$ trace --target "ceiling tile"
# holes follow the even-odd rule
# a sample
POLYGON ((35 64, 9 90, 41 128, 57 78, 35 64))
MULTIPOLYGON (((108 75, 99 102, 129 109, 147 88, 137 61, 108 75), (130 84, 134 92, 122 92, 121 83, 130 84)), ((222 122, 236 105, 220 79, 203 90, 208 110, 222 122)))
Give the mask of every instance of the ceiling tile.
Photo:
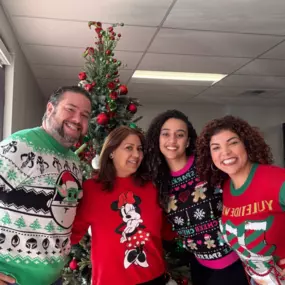
POLYGON ((234 58, 218 57, 214 57, 206 56, 208 57, 198 56, 185 55, 165 54, 161 54, 147 53, 140 64, 138 69, 146 70, 167 71, 185 72, 210 73, 217 73, 228 74, 236 70, 242 66, 251 59, 245 58, 234 58))
POLYGON ((285 35, 285 19, 284 15, 285 11, 285 0, 279 0, 270 1, 262 0, 253 0, 249 1, 233 0, 214 0, 208 1, 186 0, 178 0, 164 24, 165 27, 181 28, 216 31, 228 31, 242 33, 255 33, 266 34, 285 35))
POLYGON ((215 84, 215 86, 241 87, 251 89, 280 89, 285 88, 285 77, 262 76, 245 75, 231 75, 222 80, 215 84))
MULTIPOLYGON (((78 77, 78 73, 83 70, 81 67, 58 66, 44 65, 32 65, 32 69, 34 74, 36 78, 43 79, 66 79, 75 80, 79 81, 78 77)), ((132 75, 133 71, 131 70, 120 70, 120 82, 125 83, 129 80, 132 75)))
POLYGON ((60 66, 44 65, 31 65, 32 70, 36 78, 41 79, 64 79, 77 80, 77 76, 80 71, 81 71, 81 67, 60 66))
POLYGON ((202 86, 194 86, 176 85, 168 84, 170 85, 162 84, 155 84, 135 83, 134 84, 132 80, 130 85, 129 83, 129 94, 130 96, 138 98, 142 104, 150 102, 153 103, 176 103, 180 101, 184 102, 188 102, 194 96, 198 94, 208 87, 202 86))
POLYGON ((224 33, 197 31, 170 29, 161 29, 152 44, 148 51, 153 52, 183 54, 219 56, 228 57, 253 57, 257 56, 270 48, 280 42, 283 39, 280 37, 257 35, 224 33))
MULTIPOLYGON (((29 62, 33 64, 61 65, 70 66, 83 66, 84 60, 82 56, 83 50, 79 48, 56 47, 50 46, 25 45, 24 45, 22 48, 29 62)), ((127 52, 119 51, 114 53, 118 60, 121 60, 123 65, 126 65, 126 69, 134 69, 138 63, 143 53, 133 52, 127 52)))
POLYGON ((258 75, 279 76, 285 76, 285 61, 279 60, 260 59, 256 59, 243 67, 236 72, 236 74, 241 74, 258 75))
POLYGON ((41 0, 3 0, 3 4, 11 15, 16 15, 36 17, 51 18, 85 21, 98 21, 111 23, 122 22, 129 24, 153 26, 158 26, 164 17, 172 2, 172 0, 146 0, 142 1, 126 0, 107 0, 101 1, 87 0, 83 1, 71 0, 47 0, 49 1, 41 0))
POLYGON ((37 81, 44 96, 47 98, 57 89, 62 86, 68 86, 77 85, 79 81, 75 80, 65 79, 37 79, 37 81))
POLYGON ((284 59, 285 61, 285 42, 284 42, 280 44, 276 47, 272 49, 263 55, 262 54, 262 58, 275 59, 284 59))
MULTIPOLYGON (((13 17, 12 20, 20 40, 23 44, 32 44, 76 47, 80 47, 84 48, 88 46, 94 46, 94 42, 98 40, 95 33, 94 28, 90 29, 89 30, 87 22, 77 22, 56 20, 35 18, 17 17, 13 17)), ((117 46, 116 50, 144 51, 147 47, 157 28, 145 27, 140 27, 126 26, 124 27, 115 27, 115 32, 123 34, 117 46)), ((107 27, 107 24, 102 27, 107 27)))
POLYGON ((263 94, 257 94, 251 93, 252 90, 246 88, 226 87, 220 87, 215 85, 201 93, 201 94, 193 99, 196 101, 207 103, 230 104, 253 105, 268 105, 275 106, 281 103, 285 103, 285 96, 284 91, 277 89, 265 89, 263 94), (284 96, 281 95, 282 91, 284 96))
POLYGON ((257 90, 255 89, 251 89, 244 87, 223 87, 215 85, 211 87, 202 92, 198 97, 200 98, 205 97, 211 97, 216 99, 223 98, 231 98, 238 97, 245 98, 254 97, 265 98, 270 96, 274 96, 282 91, 280 90, 282 89, 265 89, 263 94, 255 94, 250 92, 255 91, 257 90))

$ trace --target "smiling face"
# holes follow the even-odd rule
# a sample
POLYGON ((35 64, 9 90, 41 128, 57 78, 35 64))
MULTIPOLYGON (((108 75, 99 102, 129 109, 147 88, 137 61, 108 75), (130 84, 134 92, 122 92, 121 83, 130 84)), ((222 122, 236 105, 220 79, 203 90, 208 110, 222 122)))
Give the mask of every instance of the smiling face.
POLYGON ((65 147, 69 147, 73 145, 78 141, 80 137, 85 135, 87 133, 88 125, 88 121, 90 116, 91 108, 91 101, 82 94, 69 91, 66 91, 62 96, 56 106, 49 102, 47 106, 46 114, 46 118, 44 126, 45 130, 50 134, 65 147))
POLYGON ((187 126, 185 122, 179 119, 171 118, 166 121, 163 125, 160 132, 159 143, 160 151, 164 156, 166 160, 178 160, 186 156, 186 149, 189 144, 188 133, 187 126))
POLYGON ((223 130, 212 136, 210 142, 210 147, 211 155, 213 162, 217 168, 226 173, 231 177, 235 176, 235 175, 243 172, 247 168, 250 163, 246 149, 244 143, 242 142, 237 134, 229 130, 223 130))
POLYGON ((142 161, 143 157, 143 153, 142 144, 140 139, 137 135, 133 134, 126 136, 126 138, 121 143, 118 147, 118 148, 113 151, 112 156, 114 167, 115 167, 117 176, 122 177, 127 177, 131 175, 136 172, 140 165, 142 161))

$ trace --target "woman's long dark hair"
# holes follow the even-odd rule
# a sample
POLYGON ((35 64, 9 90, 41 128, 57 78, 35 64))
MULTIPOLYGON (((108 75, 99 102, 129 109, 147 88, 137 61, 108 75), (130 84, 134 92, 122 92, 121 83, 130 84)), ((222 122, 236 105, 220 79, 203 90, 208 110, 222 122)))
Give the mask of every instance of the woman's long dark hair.
POLYGON ((146 153, 145 157, 148 168, 151 175, 152 180, 155 184, 159 191, 159 196, 160 202, 163 207, 166 207, 168 203, 168 197, 171 179, 171 173, 168 164, 160 150, 159 143, 160 134, 162 126, 167 120, 172 119, 178 119, 184 122, 187 126, 188 133, 189 145, 186 149, 186 156, 189 156, 195 153, 195 147, 197 135, 195 130, 185 114, 177 110, 169 110, 160 114, 153 119, 148 130, 146 134, 146 147, 145 149, 146 153))
MULTIPOLYGON (((124 140, 130 135, 137 135, 142 143, 143 150, 145 146, 145 139, 143 134, 139 130, 127 127, 128 126, 121 126, 111 131, 107 137, 103 145, 102 150, 100 156, 99 168, 98 175, 96 180, 103 184, 103 190, 112 191, 114 183, 116 176, 116 170, 114 166, 113 161, 110 157, 110 154, 119 147, 123 140, 124 140)), ((141 164, 137 170, 132 176, 134 181, 138 185, 143 185, 148 179, 147 167, 146 166, 144 158, 141 164)))

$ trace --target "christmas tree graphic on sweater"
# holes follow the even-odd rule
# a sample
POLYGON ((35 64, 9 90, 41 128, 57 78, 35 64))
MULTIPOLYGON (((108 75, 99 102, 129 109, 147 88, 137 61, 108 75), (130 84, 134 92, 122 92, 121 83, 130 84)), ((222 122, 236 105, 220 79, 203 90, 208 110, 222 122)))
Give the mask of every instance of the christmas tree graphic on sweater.
POLYGON ((35 284, 50 285, 59 277, 70 249, 70 236, 72 224, 76 213, 77 204, 82 195, 81 182, 82 178, 79 169, 79 161, 75 154, 65 148, 40 128, 19 131, 0 143, 0 272, 11 275, 22 285, 35 284))

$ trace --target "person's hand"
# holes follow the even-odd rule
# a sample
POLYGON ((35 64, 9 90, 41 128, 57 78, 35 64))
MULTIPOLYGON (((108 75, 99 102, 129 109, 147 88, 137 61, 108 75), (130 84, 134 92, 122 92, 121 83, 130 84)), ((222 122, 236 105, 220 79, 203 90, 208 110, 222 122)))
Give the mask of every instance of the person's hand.
POLYGON ((14 279, 11 277, 7 275, 5 275, 1 273, 0 274, 0 285, 7 285, 7 283, 11 283, 11 284, 15 283, 15 279, 14 279))
MULTIPOLYGON (((279 259, 278 265, 283 266, 281 265, 285 265, 285 258, 280 260, 279 259)), ((283 276, 285 276, 285 269, 284 269, 279 273, 283 276)))

